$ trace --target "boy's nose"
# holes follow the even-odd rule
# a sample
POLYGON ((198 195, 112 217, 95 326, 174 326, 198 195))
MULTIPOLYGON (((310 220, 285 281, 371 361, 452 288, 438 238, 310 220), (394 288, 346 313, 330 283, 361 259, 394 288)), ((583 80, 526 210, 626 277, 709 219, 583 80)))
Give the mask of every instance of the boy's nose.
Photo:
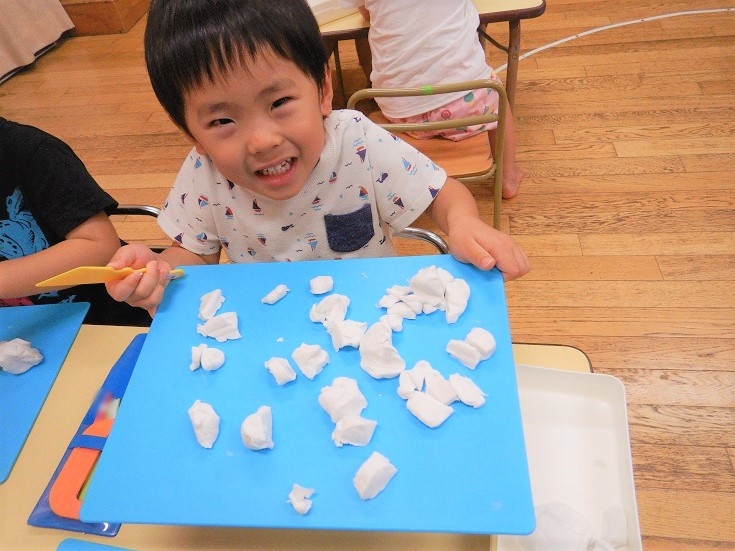
POLYGON ((247 140, 247 146, 249 154, 257 154, 271 149, 280 145, 283 140, 280 134, 272 129, 268 128, 264 126, 260 126, 249 133, 247 140))

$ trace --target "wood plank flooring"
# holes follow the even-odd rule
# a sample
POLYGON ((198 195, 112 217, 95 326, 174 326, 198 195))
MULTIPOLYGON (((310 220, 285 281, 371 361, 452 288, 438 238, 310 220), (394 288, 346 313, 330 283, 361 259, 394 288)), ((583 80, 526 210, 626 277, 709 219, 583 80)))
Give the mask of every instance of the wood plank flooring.
MULTIPOLYGON (((545 15, 522 23, 522 54, 540 49, 520 62, 515 114, 518 137, 517 160, 528 173, 517 197, 503 203, 503 226, 525 247, 534 265, 531 274, 506 286, 514 342, 573 345, 588 354, 595 372, 616 375, 626 387, 638 504, 645 548, 654 551, 698 551, 735 548, 735 75, 735 4, 733 0, 690 2, 671 0, 549 0, 545 15), (637 20, 641 21, 588 34, 542 49, 546 45, 598 27, 637 20), (727 12, 693 14, 679 12, 730 8, 727 12)), ((122 202, 160 205, 190 145, 164 115, 150 89, 142 58, 142 20, 128 34, 71 38, 0 87, 0 115, 41 127, 67 140, 101 184, 122 202)), ((340 45, 348 94, 364 84, 351 44, 340 45)), ((122 235, 131 239, 159 239, 155 226, 124 218, 117 223, 122 235)), ((492 209, 490 189, 472 189, 488 217, 492 209)), ((495 24, 488 29, 499 41, 507 40, 507 25, 495 24)), ((488 60, 496 67, 504 63, 503 55, 489 47, 488 60)))

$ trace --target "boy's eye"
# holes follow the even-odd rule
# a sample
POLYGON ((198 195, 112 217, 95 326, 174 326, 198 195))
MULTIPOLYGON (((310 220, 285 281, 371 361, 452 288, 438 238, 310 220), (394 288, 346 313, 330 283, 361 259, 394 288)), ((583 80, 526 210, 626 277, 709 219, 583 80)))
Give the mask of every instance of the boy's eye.
POLYGON ((273 102, 273 108, 277 108, 283 105, 288 102, 291 98, 287 97, 283 97, 273 102))
POLYGON ((224 118, 214 119, 211 123, 210 122, 211 126, 217 127, 232 123, 233 121, 230 119, 224 118))

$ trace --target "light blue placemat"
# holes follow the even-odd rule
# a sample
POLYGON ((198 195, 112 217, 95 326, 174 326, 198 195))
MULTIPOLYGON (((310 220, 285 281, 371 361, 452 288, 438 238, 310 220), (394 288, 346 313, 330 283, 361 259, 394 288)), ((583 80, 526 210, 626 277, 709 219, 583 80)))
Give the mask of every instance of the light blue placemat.
POLYGON ((108 550, 127 551, 133 551, 131 550, 108 545, 71 538, 67 538, 61 542, 57 548, 57 551, 104 551, 108 550))
POLYGON ((77 334, 89 307, 89 303, 64 303, 58 304, 0 308, 0 342, 20 338, 30 342, 32 347, 37 348, 43 356, 42 362, 25 373, 14 375, 0 369, 0 483, 7 479, 77 334))
POLYGON ((146 339, 80 514, 82 519, 135 523, 474 533, 529 533, 535 526, 503 283, 500 272, 482 272, 447 255, 426 257, 191 267, 183 278, 171 283, 146 339), (426 360, 446 376, 458 372, 471 377, 488 395, 486 406, 476 409, 455 403, 455 412, 441 428, 429 429, 412 416, 396 392, 398 379, 375 380, 359 367, 359 352, 353 348, 335 352, 324 326, 309 320, 309 307, 321 299, 309 293, 309 280, 316 275, 332 275, 335 291, 351 298, 347 318, 372 323, 385 313, 375 305, 390 285, 405 285, 420 268, 439 265, 468 282, 472 292, 467 310, 456 324, 448 325, 442 311, 404 322, 403 332, 394 334, 393 343, 410 368, 419 360, 426 360), (316 400, 321 388, 338 376, 354 377, 369 403, 362 416, 379 422, 369 446, 336 448, 331 439, 333 424, 316 400), (272 356, 288 357, 303 342, 320 345, 330 353, 331 361, 312 382, 300 373, 296 381, 280 388, 262 364, 272 356), (200 296, 219 287, 226 299, 219 312, 236 311, 242 338, 220 344, 197 333, 200 296), (444 351, 449 339, 463 339, 475 325, 491 330, 497 341, 497 352, 471 372, 444 351), (373 450, 381 452, 399 469, 385 491, 369 502, 360 500, 351 479, 373 450), (261 405, 272 406, 274 450, 255 452, 245 448, 240 437, 240 422, 261 405), (198 446, 186 411, 196 398, 211 403, 222 419, 219 437, 211 451, 198 446), (190 371, 191 346, 203 343, 222 349, 227 359, 217 372, 190 371), (299 516, 286 501, 293 483, 316 489, 311 512, 299 516), (291 291, 275 305, 262 304, 260 300, 278 284, 285 284, 291 291))

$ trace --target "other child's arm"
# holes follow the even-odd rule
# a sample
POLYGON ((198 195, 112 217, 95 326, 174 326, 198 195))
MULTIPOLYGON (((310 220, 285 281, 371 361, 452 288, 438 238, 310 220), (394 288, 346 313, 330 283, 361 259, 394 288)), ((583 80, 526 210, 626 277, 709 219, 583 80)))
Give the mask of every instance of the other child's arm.
POLYGON ((7 299, 31 296, 51 290, 50 288, 40 289, 34 286, 38 282, 79 266, 90 265, 103 265, 108 262, 120 245, 120 241, 112 223, 104 212, 100 212, 83 222, 68 233, 63 241, 30 255, 11 259, 0 262, 0 298, 7 299))

